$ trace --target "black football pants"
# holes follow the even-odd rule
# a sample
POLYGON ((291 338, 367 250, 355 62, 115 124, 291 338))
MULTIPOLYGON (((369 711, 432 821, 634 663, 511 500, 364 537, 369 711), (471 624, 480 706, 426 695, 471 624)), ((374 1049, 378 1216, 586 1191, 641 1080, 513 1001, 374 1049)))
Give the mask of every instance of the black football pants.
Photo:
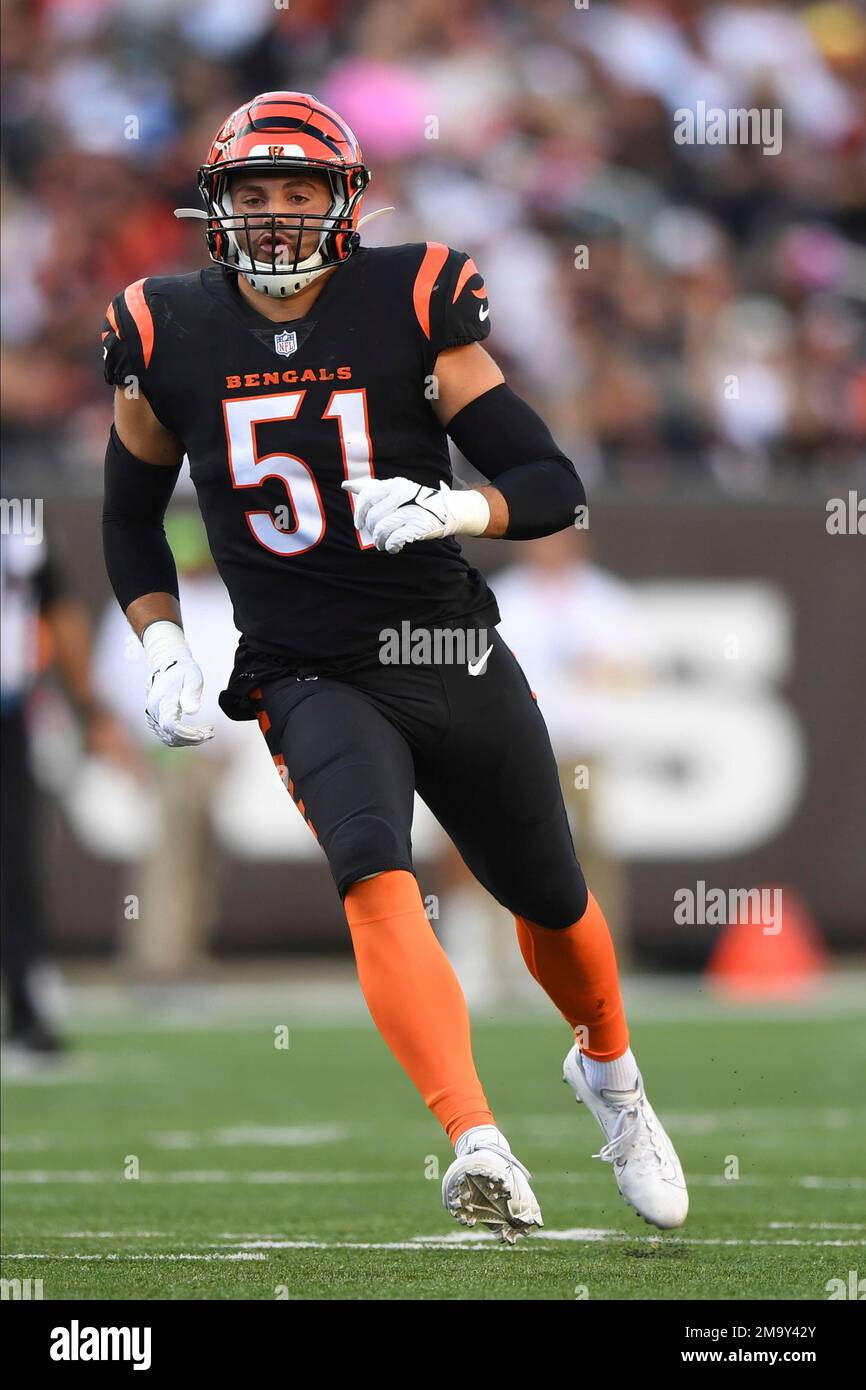
POLYGON ((563 929, 585 913, 588 892, 574 850, 547 728, 521 668, 501 636, 491 627, 485 640, 493 645, 485 667, 473 677, 466 664, 377 665, 339 677, 300 678, 288 675, 264 681, 251 698, 272 755, 290 792, 325 852, 340 896, 361 878, 393 868, 414 872, 411 839, 413 793, 416 789, 480 883, 508 910, 546 928, 563 929))

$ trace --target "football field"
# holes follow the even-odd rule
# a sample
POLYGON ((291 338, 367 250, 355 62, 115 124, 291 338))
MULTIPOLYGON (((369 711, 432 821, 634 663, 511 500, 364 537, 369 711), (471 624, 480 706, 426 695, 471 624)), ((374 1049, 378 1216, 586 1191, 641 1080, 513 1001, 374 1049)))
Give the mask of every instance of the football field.
POLYGON ((356 1014, 346 1022, 305 1020, 283 1032, 270 1007, 259 1018, 198 1020, 196 1026, 116 1019, 75 1033, 75 1049, 55 1067, 11 1075, 4 1088, 3 1278, 41 1280, 44 1299, 812 1299, 827 1299, 827 1282, 866 1269, 866 1105, 851 1077, 866 1074, 866 1022, 856 1001, 773 1014, 728 1011, 695 998, 689 1009, 635 1011, 631 1035, 649 1095, 678 1148, 690 1186, 691 1213, 684 1229, 660 1233, 640 1221, 619 1197, 609 1165, 593 1158, 602 1134, 559 1078, 569 1039, 567 1026, 537 1014, 475 1022, 475 1057, 497 1120, 532 1173, 546 1229, 508 1249, 485 1233, 460 1229, 441 1207, 438 1180, 450 1160, 450 1147, 368 1021, 356 1014))

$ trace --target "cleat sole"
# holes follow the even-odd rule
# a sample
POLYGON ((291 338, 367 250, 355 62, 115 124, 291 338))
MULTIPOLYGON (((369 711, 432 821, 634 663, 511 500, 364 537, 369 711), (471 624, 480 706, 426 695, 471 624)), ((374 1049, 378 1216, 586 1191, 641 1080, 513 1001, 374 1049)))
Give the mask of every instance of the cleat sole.
POLYGON ((514 1217, 508 1209, 508 1202, 514 1194, 501 1178, 468 1172, 459 1181, 455 1195, 448 1206, 448 1211, 463 1225, 473 1227, 479 1223, 492 1232, 501 1242, 513 1246, 520 1235, 525 1235, 538 1228, 538 1222, 514 1217))

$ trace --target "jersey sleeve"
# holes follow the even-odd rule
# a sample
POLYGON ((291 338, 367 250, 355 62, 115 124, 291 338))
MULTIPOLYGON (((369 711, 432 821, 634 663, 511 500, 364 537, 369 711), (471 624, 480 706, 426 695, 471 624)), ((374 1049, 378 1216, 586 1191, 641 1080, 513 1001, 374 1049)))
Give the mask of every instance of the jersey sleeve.
POLYGON ((152 364, 155 341, 155 323, 146 280, 139 280, 112 299, 106 309, 101 334, 103 353, 103 369, 106 382, 134 394, 140 391, 147 400, 157 418, 168 429, 174 429, 159 381, 165 379, 165 367, 157 375, 152 364))
POLYGON ((111 301, 106 309, 101 333, 103 352, 105 380, 110 384, 121 387, 131 386, 133 379, 143 386, 153 349, 154 333, 153 319, 144 288, 146 281, 140 281, 128 287, 111 301))
POLYGON ((442 350, 484 340, 490 333, 489 306, 483 278, 471 256, 464 252, 436 243, 427 243, 415 280, 413 295, 415 312, 433 361, 442 350))

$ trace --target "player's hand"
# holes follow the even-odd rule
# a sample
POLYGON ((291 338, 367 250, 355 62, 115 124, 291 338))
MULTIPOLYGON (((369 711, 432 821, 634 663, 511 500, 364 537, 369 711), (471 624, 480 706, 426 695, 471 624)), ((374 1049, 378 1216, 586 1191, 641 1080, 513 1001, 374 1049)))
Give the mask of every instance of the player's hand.
POLYGON ((203 676, 184 638, 182 629, 170 622, 157 622, 148 626, 143 635, 143 643, 151 668, 150 684, 145 713, 148 726, 167 747, 179 747, 196 745, 213 737, 213 727, 186 723, 186 716, 194 715, 200 708, 203 689, 203 676))
POLYGON ((355 496, 354 522, 359 532, 365 531, 376 547, 391 554, 399 553, 405 545, 421 540, 436 540, 458 533, 480 535, 489 524, 489 506, 482 494, 474 490, 455 492, 442 480, 438 491, 403 477, 389 479, 345 480, 341 486, 355 496))

